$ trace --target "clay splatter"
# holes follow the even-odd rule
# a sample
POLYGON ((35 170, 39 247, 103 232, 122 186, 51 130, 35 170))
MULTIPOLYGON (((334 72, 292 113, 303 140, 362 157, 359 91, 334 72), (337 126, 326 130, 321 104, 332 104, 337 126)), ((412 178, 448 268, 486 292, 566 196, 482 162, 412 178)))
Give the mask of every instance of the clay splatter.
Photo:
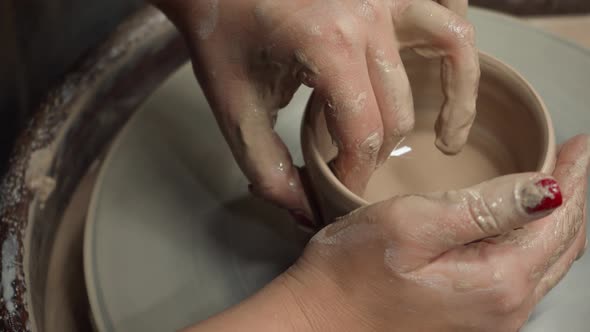
POLYGON ((2 299, 9 314, 13 314, 16 308, 13 299, 14 295, 13 283, 16 281, 17 275, 16 257, 18 252, 18 245, 16 237, 12 234, 9 234, 4 242, 2 246, 2 273, 1 277, 2 293, 2 299))

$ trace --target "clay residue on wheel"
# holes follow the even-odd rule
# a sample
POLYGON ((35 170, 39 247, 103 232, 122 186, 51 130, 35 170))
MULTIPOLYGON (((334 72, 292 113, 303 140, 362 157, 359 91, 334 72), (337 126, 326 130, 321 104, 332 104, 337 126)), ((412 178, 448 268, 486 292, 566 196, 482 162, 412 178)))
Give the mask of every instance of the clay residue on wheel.
POLYGON ((43 297, 39 291, 43 289, 47 277, 39 264, 51 252, 52 238, 31 238, 31 222, 42 222, 44 230, 54 227, 53 213, 46 216, 36 210, 52 195, 61 194, 54 201, 66 199, 70 193, 58 190, 64 176, 70 181, 77 181, 77 172, 86 166, 88 154, 100 147, 105 138, 97 137, 96 126, 113 128, 117 123, 112 119, 125 119, 157 82, 148 80, 138 82, 137 77, 141 71, 144 78, 152 63, 163 58, 159 66, 149 73, 150 80, 169 73, 170 67, 187 58, 180 50, 180 39, 171 25, 162 14, 151 8, 146 8, 130 18, 117 29, 112 36, 71 74, 60 87, 49 94, 44 104, 39 107, 28 127, 21 133, 9 162, 8 172, 0 180, 0 270, 2 274, 0 286, 0 331, 15 332, 38 330, 43 322, 42 306, 39 302, 43 297), (74 156, 66 155, 69 159, 54 163, 57 152, 70 153, 74 156), (79 144, 80 132, 88 135, 84 144, 79 144), (104 79, 114 78, 121 80, 111 84, 104 79), (79 96, 91 96, 97 99, 86 99, 79 96), (61 150, 66 145, 71 150, 61 150), (31 271, 27 270, 31 266, 36 267, 31 271), (126 74, 114 75, 122 71, 126 74), (26 249, 32 252, 25 255, 26 249))
POLYGON ((52 146, 34 151, 31 155, 25 175, 25 181, 27 188, 38 195, 41 205, 43 205, 55 188, 56 184, 56 180, 48 175, 47 174, 49 170, 54 152, 52 146))

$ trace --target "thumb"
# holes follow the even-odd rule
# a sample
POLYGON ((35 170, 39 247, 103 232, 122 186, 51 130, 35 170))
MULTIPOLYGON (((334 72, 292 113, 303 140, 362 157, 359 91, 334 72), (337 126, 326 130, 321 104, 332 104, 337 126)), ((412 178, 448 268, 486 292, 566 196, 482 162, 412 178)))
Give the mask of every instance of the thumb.
POLYGON ((528 223, 541 218, 549 214, 562 203, 562 195, 558 184, 552 177, 538 173, 524 173, 499 177, 465 189, 422 195, 412 195, 392 199, 389 203, 389 223, 393 223, 394 237, 404 237, 415 243, 408 243, 413 246, 433 250, 438 254, 450 249, 482 239, 499 235, 524 226, 528 223))

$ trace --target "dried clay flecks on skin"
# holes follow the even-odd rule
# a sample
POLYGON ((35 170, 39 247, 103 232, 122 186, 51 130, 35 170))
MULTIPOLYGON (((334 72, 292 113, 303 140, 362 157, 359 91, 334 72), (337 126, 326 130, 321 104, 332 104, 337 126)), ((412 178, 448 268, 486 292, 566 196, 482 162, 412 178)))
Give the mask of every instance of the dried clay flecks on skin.
POLYGON ((546 273, 547 268, 548 264, 546 262, 545 264, 539 265, 534 266, 531 270, 529 276, 529 280, 533 281, 537 281, 543 277, 546 273))
POLYGON ((586 180, 586 168, 589 162, 590 158, 590 139, 589 137, 586 143, 586 149, 580 153, 580 155, 575 160, 573 164, 569 167, 568 172, 573 178, 582 180, 586 180))
POLYGON ((522 187, 515 194, 517 199, 525 211, 532 214, 537 212, 542 213, 561 205, 562 201, 561 193, 558 185, 556 181, 552 179, 545 179, 537 180, 533 178, 532 180, 522 185, 522 187))
POLYGON ((307 31, 309 35, 316 36, 322 36, 322 32, 320 26, 316 24, 315 24, 307 27, 307 31))
POLYGON ((468 24, 461 18, 455 15, 451 15, 448 22, 445 27, 449 31, 460 41, 466 45, 472 45, 474 39, 473 36, 473 30, 472 26, 468 24))
POLYGON ((206 1, 206 11, 202 15, 198 22, 197 33, 199 39, 204 40, 208 39, 211 34, 215 31, 219 15, 219 11, 218 0, 200 0, 202 1, 206 1))
POLYGON ((432 240, 436 240, 440 243, 444 243, 448 246, 452 246, 457 245, 457 233, 455 229, 451 227, 441 227, 436 223, 426 223, 422 224, 417 224, 415 234, 420 234, 420 238, 416 239, 420 241, 425 241, 432 242, 432 240))
POLYGON ((524 186, 521 192, 521 202, 523 206, 527 209, 531 209, 537 207, 541 202, 541 201, 547 197, 550 198, 554 198, 555 194, 548 188, 541 186, 528 184, 524 186))
POLYGON ((448 287, 449 281, 447 278, 441 275, 433 274, 435 275, 424 276, 418 275, 418 272, 410 272, 406 273, 401 273, 400 276, 407 280, 419 285, 431 288, 439 288, 448 287))
POLYGON ((504 277, 502 272, 498 271, 494 271, 492 274, 492 280, 496 282, 500 282, 504 280, 504 277))
POLYGON ((361 92, 356 96, 355 100, 352 101, 352 107, 350 108, 353 113, 358 113, 364 110, 366 105, 367 97, 367 92, 361 92))
POLYGON ((425 46, 418 46, 416 47, 412 47, 412 50, 419 55, 423 57, 431 59, 434 58, 441 58, 447 55, 447 53, 442 49, 433 47, 425 46))
POLYGON ((457 262, 456 265, 457 272, 462 273, 469 273, 477 270, 477 267, 472 264, 464 262, 457 262))
POLYGON ((360 0, 360 2, 357 7, 357 12, 359 16, 370 22, 374 21, 376 17, 376 14, 375 9, 376 11, 375 4, 374 5, 375 0, 360 0))
POLYGON ((390 73, 397 69, 400 65, 400 63, 393 64, 385 59, 385 55, 384 51, 380 50, 376 52, 376 58, 375 60, 379 67, 382 72, 386 73, 390 73))
POLYGON ((359 146, 359 157, 363 160, 373 161, 376 158, 382 143, 381 135, 377 132, 374 132, 367 137, 359 146))
POLYGON ((462 22, 457 16, 456 21, 457 28, 452 32, 459 33, 462 44, 462 52, 467 51, 473 55, 463 58, 462 60, 451 56, 443 58, 441 65, 441 74, 443 86, 443 92, 446 99, 436 124, 437 136, 435 144, 440 151, 446 154, 451 155, 459 153, 465 144, 476 115, 476 99, 478 88, 478 83, 480 78, 479 61, 479 56, 474 44, 473 31, 471 26, 462 22), (454 72, 460 69, 462 66, 464 74, 462 78, 456 77, 454 72), (456 85, 454 89, 451 86, 456 85))
POLYGON ((495 291, 498 287, 493 285, 487 287, 475 284, 474 284, 472 280, 468 279, 457 279, 452 281, 453 290, 459 293, 478 292, 486 292, 495 291))
POLYGON ((376 225, 364 223, 360 223, 358 224, 352 224, 341 226, 342 225, 333 224, 323 229, 314 236, 311 241, 315 243, 334 246, 345 245, 363 244, 375 240, 379 238, 379 227, 376 225))
POLYGON ((296 49, 294 52, 294 55, 297 62, 303 66, 312 73, 316 75, 319 74, 319 70, 317 66, 310 61, 304 51, 300 49, 296 49))
POLYGON ((539 238, 536 234, 532 234, 524 229, 518 229, 510 232, 505 235, 498 238, 493 242, 502 243, 510 243, 523 249, 529 249, 536 248, 539 243, 539 238))
POLYGON ((472 281, 463 279, 458 279, 453 281, 453 289, 458 292, 466 292, 475 290, 476 288, 472 281))
MULTIPOLYGON (((570 192, 570 199, 565 203, 566 207, 562 209, 557 209, 554 214, 555 218, 558 222, 553 225, 552 235, 565 243, 572 243, 579 230, 584 224, 585 220, 584 216, 587 212, 587 208, 584 203, 585 201, 583 189, 583 185, 587 180, 587 168, 590 161, 590 141, 587 141, 584 151, 577 151, 576 158, 560 172, 567 174, 569 180, 569 187, 563 189, 570 192)), ((543 201, 540 206, 546 205, 547 201, 543 201)), ((563 251, 560 247, 555 253, 563 251)))
POLYGON ((310 61, 306 55, 301 49, 296 49, 294 53, 296 64, 293 69, 295 78, 301 83, 309 87, 314 87, 314 83, 320 72, 318 68, 314 63, 310 61))
POLYGON ((402 273, 411 269, 411 266, 408 266, 401 263, 399 248, 398 249, 394 243, 388 243, 386 249, 384 253, 384 263, 387 269, 395 273, 402 273))
POLYGON ((352 95, 345 91, 335 92, 332 97, 327 100, 325 107, 326 114, 337 120, 340 119, 346 119, 354 116, 365 110, 368 94, 364 91, 357 94, 353 97, 347 97, 352 95), (342 103, 338 103, 343 105, 335 105, 334 100, 346 100, 342 103), (347 99, 339 98, 335 98, 337 94, 338 97, 343 96, 347 99))
POLYGON ((444 93, 447 98, 435 125, 437 133, 437 138, 435 144, 440 151, 448 155, 454 155, 460 152, 466 141, 470 129, 475 117, 475 104, 471 105, 471 101, 467 103, 456 95, 451 100, 450 96, 453 96, 453 92, 449 91, 449 87, 453 84, 452 80, 453 64, 451 59, 447 58, 443 58, 441 65, 441 76, 443 81, 444 93))
POLYGON ((388 142, 397 140, 411 131, 414 125, 413 106, 413 100, 407 75, 401 62, 393 63, 385 59, 385 53, 381 50, 377 50, 375 59, 378 69, 378 75, 384 91, 384 102, 386 109, 380 111, 385 112, 386 116, 394 116, 396 124, 391 133, 392 137, 386 138, 388 142))

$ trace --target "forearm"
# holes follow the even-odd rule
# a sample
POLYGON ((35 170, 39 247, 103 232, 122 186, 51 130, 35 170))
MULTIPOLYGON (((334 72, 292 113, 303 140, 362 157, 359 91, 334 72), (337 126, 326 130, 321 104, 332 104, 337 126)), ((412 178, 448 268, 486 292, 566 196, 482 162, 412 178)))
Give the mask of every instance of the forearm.
POLYGON ((344 304, 342 293, 330 282, 311 273, 307 273, 303 276, 299 275, 295 277, 292 273, 292 269, 274 280, 267 286, 251 297, 239 304, 207 320, 186 328, 183 332, 293 332, 328 332, 333 331, 344 332, 351 331, 362 332, 374 330, 350 308, 344 304))
POLYGON ((289 289, 285 285, 283 276, 281 276, 254 295, 241 303, 200 323, 183 330, 183 332, 207 332, 211 331, 220 332, 232 332, 236 331, 253 332, 274 332, 278 331, 293 332, 305 332, 313 330, 289 289))

